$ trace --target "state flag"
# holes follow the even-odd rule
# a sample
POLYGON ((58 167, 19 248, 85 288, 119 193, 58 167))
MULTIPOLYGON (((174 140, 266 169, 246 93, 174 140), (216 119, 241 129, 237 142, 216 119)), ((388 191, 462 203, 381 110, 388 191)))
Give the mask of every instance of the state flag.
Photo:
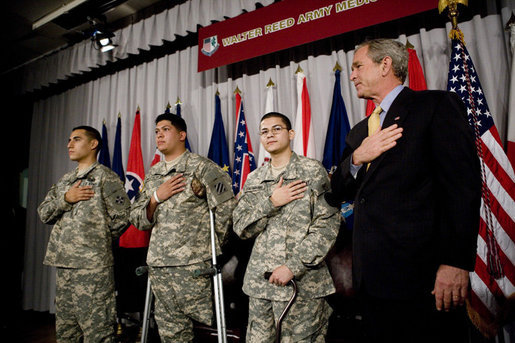
POLYGON ((228 146, 226 138, 223 120, 221 112, 221 103, 220 98, 218 92, 215 95, 215 117, 214 122, 208 154, 208 158, 216 163, 225 171, 231 176, 231 172, 230 167, 228 146))
MULTIPOLYGON (((145 173, 144 168, 141 146, 141 125, 140 110, 138 107, 136 114, 132 133, 127 166, 125 189, 132 204, 138 194, 143 183, 145 173)), ((125 248, 135 248, 148 247, 150 236, 150 231, 140 231, 132 224, 122 235, 119 240, 119 246, 125 248)))
POLYGON ((237 89, 235 97, 236 103, 236 125, 234 145, 234 162, 233 167, 234 169, 232 179, 233 185, 232 185, 234 194, 237 195, 243 187, 249 173, 255 169, 256 165, 251 144, 244 112, 243 104, 239 90, 237 89))

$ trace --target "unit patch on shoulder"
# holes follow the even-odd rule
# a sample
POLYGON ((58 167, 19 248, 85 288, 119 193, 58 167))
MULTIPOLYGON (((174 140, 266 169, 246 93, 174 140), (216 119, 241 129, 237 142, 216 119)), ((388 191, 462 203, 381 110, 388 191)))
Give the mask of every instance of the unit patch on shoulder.
POLYGON ((219 181, 214 187, 217 194, 221 194, 225 192, 227 189, 223 182, 219 181))
POLYGON ((207 188, 209 190, 210 196, 209 200, 213 201, 214 203, 210 205, 216 206, 230 199, 234 196, 230 184, 229 180, 226 173, 226 175, 221 175, 208 181, 207 188))

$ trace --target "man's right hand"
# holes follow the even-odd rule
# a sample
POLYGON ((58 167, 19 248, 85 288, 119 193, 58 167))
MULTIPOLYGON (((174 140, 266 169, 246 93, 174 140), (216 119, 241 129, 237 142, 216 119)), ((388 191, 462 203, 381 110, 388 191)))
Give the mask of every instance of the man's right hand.
MULTIPOLYGON (((168 180, 162 183, 155 192, 160 202, 162 202, 168 199, 174 195, 181 192, 185 189, 185 179, 182 174, 177 174, 168 180)), ((148 221, 152 220, 153 216, 158 204, 155 198, 151 195, 149 203, 146 210, 148 221)))
POLYGON ((284 179, 281 177, 278 183, 275 187, 270 199, 272 203, 275 207, 279 207, 285 205, 290 202, 294 200, 302 198, 304 196, 304 192, 307 190, 307 186, 305 182, 301 180, 296 180, 288 184, 283 186, 284 179))
POLYGON ((94 192, 91 185, 81 187, 80 184, 81 184, 81 180, 80 180, 74 184, 65 194, 65 201, 71 204, 74 204, 80 201, 85 201, 90 199, 94 196, 94 192))
POLYGON ((402 135, 403 128, 398 127, 396 123, 384 129, 380 129, 363 140, 361 144, 354 152, 352 156, 352 163, 357 166, 372 162, 376 158, 386 151, 392 148, 396 145, 396 142, 402 135))
POLYGON ((157 196, 161 202, 165 201, 174 195, 181 192, 185 189, 186 184, 185 183, 185 179, 182 174, 177 174, 171 178, 161 184, 156 191, 157 196))

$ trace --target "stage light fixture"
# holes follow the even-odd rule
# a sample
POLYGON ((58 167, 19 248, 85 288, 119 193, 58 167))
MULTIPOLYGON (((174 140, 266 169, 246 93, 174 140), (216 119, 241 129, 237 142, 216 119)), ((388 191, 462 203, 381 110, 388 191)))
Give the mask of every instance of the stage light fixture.
POLYGON ((94 30, 91 38, 94 42, 95 48, 101 51, 102 52, 106 52, 111 50, 115 48, 117 45, 113 44, 112 39, 110 38, 114 37, 114 34, 110 32, 103 32, 99 30, 94 30))

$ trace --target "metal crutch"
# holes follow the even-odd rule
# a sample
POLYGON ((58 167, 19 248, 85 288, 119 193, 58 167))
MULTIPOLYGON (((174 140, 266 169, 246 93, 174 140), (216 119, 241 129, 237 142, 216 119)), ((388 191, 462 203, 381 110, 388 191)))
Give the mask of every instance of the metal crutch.
MULTIPOLYGON (((282 312, 277 322, 276 327, 276 337, 275 341, 276 343, 280 343, 281 337, 281 325, 284 318, 291 307, 297 295, 297 285, 294 279, 292 279, 287 283, 292 285, 293 289, 293 291, 292 295, 289 300, 282 312)), ((268 281, 272 273, 270 272, 264 272, 264 278, 268 281)))
MULTIPOLYGON (((151 311, 151 307, 153 299, 153 296, 151 286, 150 277, 147 277, 147 286, 145 300, 145 304, 143 317, 142 326, 141 343, 146 343, 147 341, 149 327, 151 311)), ((140 266, 135 271, 136 275, 141 276, 148 272, 148 266, 140 266)))
POLYGON ((200 276, 211 275, 213 278, 213 283, 215 302, 215 309, 217 325, 217 333, 219 343, 227 343, 227 336, 225 318, 223 288, 221 267, 217 263, 216 249, 215 220, 213 211, 210 208, 209 212, 210 216, 210 231, 211 239, 212 261, 212 267, 204 270, 196 270, 193 275, 197 277, 200 276))

